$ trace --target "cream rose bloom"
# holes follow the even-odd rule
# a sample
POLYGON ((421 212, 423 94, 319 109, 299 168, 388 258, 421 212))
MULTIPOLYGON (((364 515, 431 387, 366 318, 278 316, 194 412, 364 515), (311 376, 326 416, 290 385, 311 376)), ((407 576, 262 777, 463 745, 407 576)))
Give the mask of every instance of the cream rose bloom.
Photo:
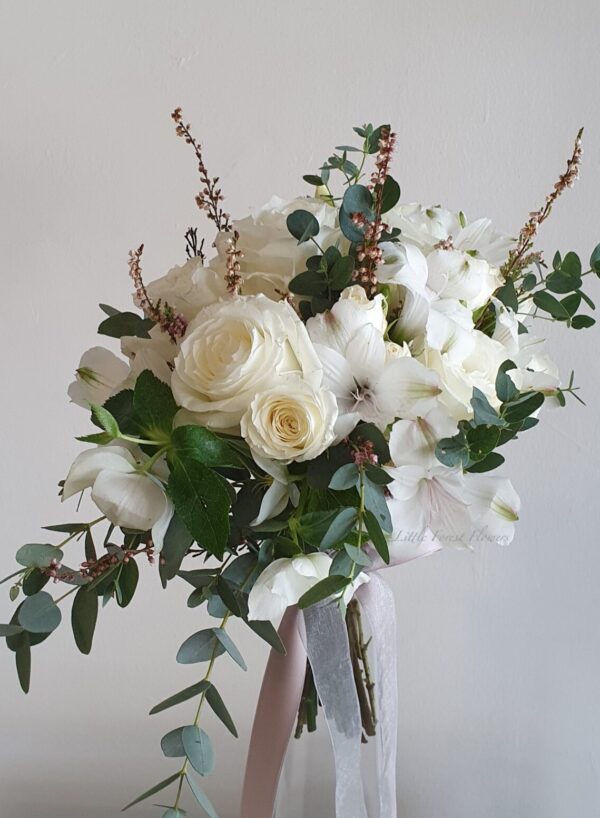
POLYGON ((255 396, 276 386, 282 377, 297 376, 298 380, 315 389, 319 388, 322 377, 322 368, 304 325, 287 302, 275 302, 263 295, 231 297, 204 308, 189 327, 177 357, 171 383, 174 396, 180 406, 196 414, 199 422, 212 428, 231 429, 236 427, 255 396))
POLYGON ((314 459, 332 443, 335 437, 334 428, 338 415, 337 402, 332 392, 321 388, 316 389, 298 378, 290 378, 267 391, 258 393, 241 419, 241 433, 253 451, 260 455, 276 460, 287 462, 314 459))
POLYGON ((204 267, 199 257, 193 257, 181 266, 175 266, 165 275, 147 284, 147 291, 150 298, 155 303, 159 300, 168 302, 173 309, 182 314, 188 321, 192 321, 203 307, 213 303, 226 294, 226 284, 222 275, 208 267, 204 267))
MULTIPOLYGON (((269 297, 278 300, 281 292, 286 292, 291 278, 306 269, 306 260, 317 252, 312 242, 298 243, 288 230, 286 222, 288 215, 299 209, 306 210, 313 214, 319 223, 321 229, 315 240, 324 248, 334 244, 343 237, 336 223, 338 210, 320 199, 311 197, 300 197, 288 202, 275 196, 254 214, 234 223, 233 227, 239 233, 238 248, 244 253, 241 260, 242 290, 245 295, 263 293, 269 297)), ((209 265, 221 273, 225 273, 227 232, 217 236, 216 245, 219 255, 209 265)))

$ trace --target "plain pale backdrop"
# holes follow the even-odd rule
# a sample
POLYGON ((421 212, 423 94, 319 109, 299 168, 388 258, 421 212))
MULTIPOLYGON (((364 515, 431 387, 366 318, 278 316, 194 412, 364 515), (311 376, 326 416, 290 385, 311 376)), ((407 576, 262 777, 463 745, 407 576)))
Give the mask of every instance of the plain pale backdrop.
MULTIPOLYGON (((15 547, 44 537, 37 527, 73 518, 75 507, 60 508, 55 489, 80 447, 72 437, 87 431, 86 413, 68 404, 65 392, 82 350, 97 343, 98 301, 128 308, 127 250, 145 241, 145 275, 153 278, 184 259, 183 233, 192 223, 204 226, 192 200, 197 186, 193 155, 174 135, 169 111, 180 104, 203 140, 210 172, 221 175, 229 209, 238 217, 276 193, 289 198, 308 191, 300 176, 316 169, 333 145, 347 142, 356 123, 391 121, 399 134, 394 174, 401 181, 404 201, 420 200, 491 217, 504 231, 515 233, 561 172, 579 125, 586 125, 583 179, 557 206, 539 244, 548 251, 578 249, 585 258, 600 239, 599 5, 590 2, 405 2, 287 2, 188 2, 0 0, 0 61, 1 455, 0 483, 2 574, 11 572, 15 547)), ((588 407, 570 401, 565 411, 546 412, 541 426, 509 449, 505 468, 523 499, 522 517, 513 546, 443 554, 390 572, 400 617, 399 814, 405 818, 587 818, 600 814, 599 497, 600 331, 570 332, 551 327, 552 351, 566 377, 573 366, 588 407)), ((173 766, 161 757, 160 735, 190 716, 185 706, 149 719, 150 706, 197 679, 197 669, 177 666, 174 653, 182 640, 205 622, 205 614, 185 609, 186 589, 176 583, 163 593, 153 572, 145 571, 138 596, 126 612, 111 605, 102 613, 91 657, 77 654, 68 625, 34 652, 32 692, 26 699, 18 687, 11 653, 0 652, 0 818, 112 818, 131 797, 167 775, 173 766)), ((236 818, 245 751, 266 649, 241 629, 234 631, 251 668, 246 675, 223 658, 215 678, 240 728, 239 742, 211 722, 219 759, 217 772, 205 785, 224 818, 236 818)), ((7 621, 12 608, 4 585, 0 591, 0 621, 7 621)), ((160 814, 148 803, 134 813, 143 817, 160 814)))

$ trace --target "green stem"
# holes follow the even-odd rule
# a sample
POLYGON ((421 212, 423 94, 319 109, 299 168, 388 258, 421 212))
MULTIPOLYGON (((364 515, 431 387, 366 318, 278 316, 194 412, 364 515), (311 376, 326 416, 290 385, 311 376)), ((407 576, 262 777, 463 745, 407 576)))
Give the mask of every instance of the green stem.
POLYGON ((138 472, 142 473, 146 473, 150 471, 154 465, 165 453, 169 447, 166 445, 161 448, 151 457, 144 463, 139 467, 138 472))

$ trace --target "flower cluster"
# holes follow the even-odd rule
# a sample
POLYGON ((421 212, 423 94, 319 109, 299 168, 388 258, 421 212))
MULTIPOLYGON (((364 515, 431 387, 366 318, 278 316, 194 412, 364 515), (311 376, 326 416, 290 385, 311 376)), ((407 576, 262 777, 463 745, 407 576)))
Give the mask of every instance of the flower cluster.
MULTIPOLYGON (((204 604, 219 623, 195 633, 180 646, 178 662, 208 662, 195 723, 163 738, 164 754, 185 756, 172 814, 178 814, 182 782, 189 779, 189 765, 204 776, 213 763, 209 739, 197 725, 205 699, 231 730, 232 720, 209 680, 215 658, 226 651, 241 666, 244 662, 225 629, 230 616, 247 623, 277 651, 283 648, 271 623, 290 605, 307 606, 332 602, 357 616, 353 596, 372 571, 447 547, 474 548, 485 542, 504 545, 512 541, 521 502, 508 478, 492 473, 505 461, 498 449, 536 425, 544 404, 562 405, 574 389, 572 379, 565 385, 532 325, 538 316, 580 330, 595 323, 581 308, 594 306, 583 290, 583 276, 600 272, 600 248, 594 249, 585 272, 576 253, 556 254, 550 267, 531 249, 532 231, 526 226, 516 240, 497 231, 486 217, 473 220, 440 207, 400 203, 400 188, 389 172, 396 138, 389 125, 357 127, 359 162, 347 146, 306 177, 315 193, 286 202, 276 197, 247 218, 233 220, 223 210, 218 177, 209 177, 200 148, 178 108, 173 116, 178 133, 194 149, 203 186, 198 202, 217 228, 212 259, 197 251, 197 231, 188 230, 188 260, 146 285, 141 278, 141 248, 129 255, 134 304, 143 314, 106 307, 99 334, 120 340, 122 357, 100 346, 84 353, 68 392, 73 402, 90 409, 95 431, 79 439, 92 446, 77 456, 62 485, 63 502, 88 490, 102 517, 89 523, 53 527, 67 535, 59 545, 22 546, 12 596, 24 595, 11 624, 0 626, 16 656, 22 687, 29 687, 28 650, 57 627, 61 618, 57 602, 43 588, 49 579, 66 582, 74 596, 72 622, 78 648, 88 653, 96 622, 98 596, 123 606, 131 601, 138 581, 135 553, 156 554, 163 585, 177 577, 191 585, 190 607, 204 604), (63 547, 81 537, 86 547, 79 569, 62 569, 63 547), (100 558, 91 528, 103 522, 108 528, 100 558), (189 556, 204 557, 201 569, 183 562, 189 556)), ((552 201, 575 179, 581 152, 579 140, 572 160, 547 201, 552 201)), ((367 662, 356 682, 373 695, 367 662)), ((190 697, 189 689, 156 706, 158 711, 190 697)), ((373 711, 366 716, 370 736, 375 720, 373 711)), ((315 721, 304 712, 300 725, 315 721)))

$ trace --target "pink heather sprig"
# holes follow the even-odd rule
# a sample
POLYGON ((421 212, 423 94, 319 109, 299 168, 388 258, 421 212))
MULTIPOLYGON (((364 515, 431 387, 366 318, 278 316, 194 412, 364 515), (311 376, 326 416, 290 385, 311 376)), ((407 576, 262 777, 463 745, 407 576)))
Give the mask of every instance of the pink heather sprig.
POLYGON ((346 437, 343 442, 349 447, 352 460, 357 466, 362 466, 367 464, 376 465, 378 464, 378 457, 374 450, 374 444, 368 440, 361 440, 358 442, 353 441, 346 437))
POLYGON ((167 302, 162 302, 160 298, 154 305, 148 294, 142 277, 141 260, 144 246, 143 244, 136 250, 130 251, 128 263, 130 276, 134 284, 136 300, 145 315, 156 323, 162 331, 168 334, 173 342, 184 335, 187 329, 187 321, 181 313, 177 313, 167 302))
POLYGON ((386 128, 382 128, 379 140, 379 148, 375 161, 375 169, 372 173, 370 187, 374 193, 374 217, 372 221, 367 221, 361 213, 352 214, 353 224, 364 228, 364 240, 357 250, 356 256, 359 264, 353 275, 354 280, 361 284, 370 298, 376 294, 377 286, 377 267, 382 263, 383 253, 379 245, 382 234, 387 227, 383 222, 381 216, 383 200, 383 190, 388 174, 397 135, 386 128))
POLYGON ((177 107, 171 115, 175 125, 176 134, 193 147, 198 163, 198 170, 203 187, 196 197, 196 204, 215 225, 220 232, 231 230, 230 215, 223 210, 221 203, 224 199, 221 189, 218 185, 219 177, 209 177, 203 158, 202 147, 191 134, 191 124, 184 124, 181 107, 177 107))
POLYGON ((225 281, 227 285, 227 290, 230 294, 235 295, 239 294, 242 281, 240 261, 243 257, 243 253, 238 249, 237 244, 239 237, 239 231, 235 230, 226 238, 226 268, 225 281))
POLYGON ((538 210, 530 212, 528 220, 521 230, 516 247, 510 253, 506 264, 501 268, 501 272, 505 278, 522 270, 525 266, 524 261, 532 246, 539 227, 548 217, 556 200, 568 188, 572 188, 575 182, 579 177, 579 171, 583 152, 582 145, 583 127, 577 134, 572 155, 567 162, 567 167, 564 173, 560 175, 552 191, 546 198, 544 205, 538 210))

